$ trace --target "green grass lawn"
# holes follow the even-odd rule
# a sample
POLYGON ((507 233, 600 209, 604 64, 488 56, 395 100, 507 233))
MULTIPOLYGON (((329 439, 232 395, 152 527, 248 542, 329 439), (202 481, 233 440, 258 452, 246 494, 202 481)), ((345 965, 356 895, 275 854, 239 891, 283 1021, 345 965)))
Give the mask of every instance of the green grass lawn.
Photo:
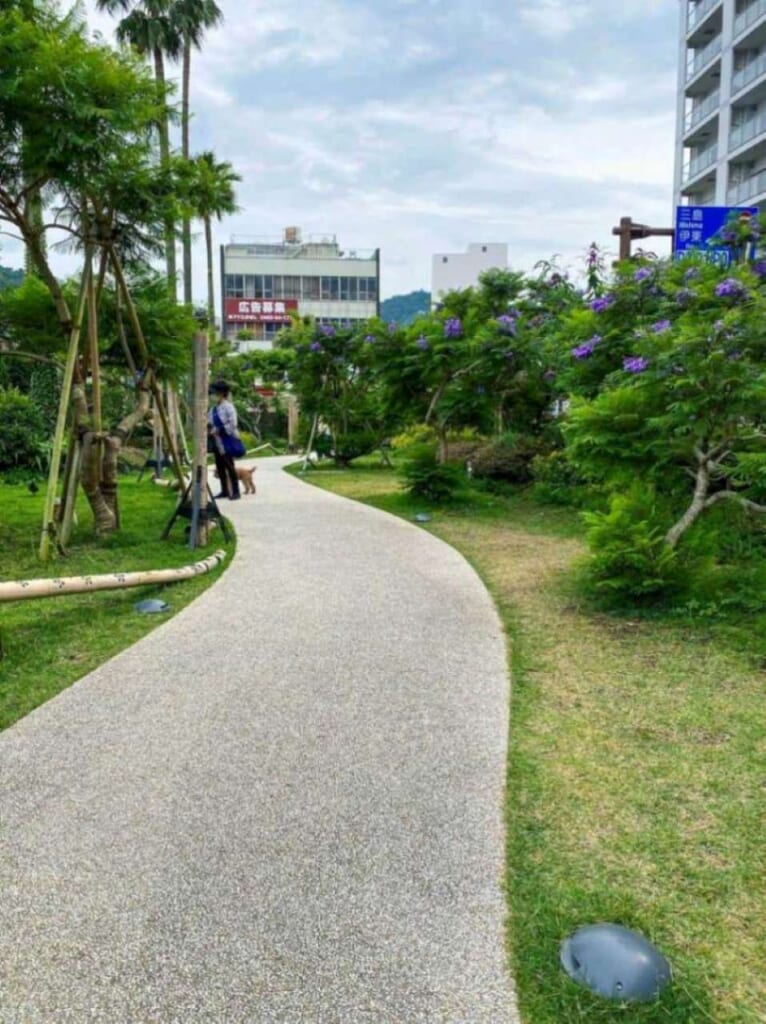
POLYGON ((37 558, 43 503, 42 491, 32 495, 24 485, 0 484, 0 581, 177 567, 198 561, 220 548, 228 550, 224 565, 202 576, 170 585, 132 588, 0 604, 0 636, 4 655, 0 661, 0 729, 8 726, 167 619, 167 614, 141 615, 132 608, 138 600, 160 596, 170 604, 171 614, 181 609, 215 581, 233 556, 233 543, 225 543, 219 528, 212 531, 209 545, 191 552, 185 543, 184 528, 188 521, 178 518, 167 542, 159 538, 177 503, 177 493, 155 485, 146 477, 139 485, 134 477, 120 478, 121 531, 104 538, 95 538, 87 503, 81 494, 77 504, 79 523, 74 532, 69 556, 42 565, 37 558))
MULTIPOLYGON (((435 510, 427 528, 458 549, 476 568, 494 597, 508 632, 513 683, 507 790, 509 946, 524 1024, 568 1024, 572 1022, 648 1022, 747 1024, 766 1021, 766 686, 762 637, 752 637, 745 624, 604 615, 581 603, 571 583, 572 565, 583 552, 579 519, 573 511, 539 506, 524 495, 501 497, 479 494, 470 503, 435 510), (572 983, 558 965, 559 944, 576 926, 610 920, 640 930, 658 945, 673 964, 674 983, 655 1004, 625 1007, 596 999, 572 983)), ((410 518, 426 507, 402 494, 394 472, 370 466, 358 469, 309 471, 308 482, 410 518)))

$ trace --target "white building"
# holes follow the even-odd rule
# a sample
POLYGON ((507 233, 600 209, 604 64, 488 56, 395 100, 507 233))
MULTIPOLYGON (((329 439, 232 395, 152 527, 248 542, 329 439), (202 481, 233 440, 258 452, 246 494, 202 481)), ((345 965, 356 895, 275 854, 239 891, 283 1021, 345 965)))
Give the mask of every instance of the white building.
POLYGON ((272 348, 275 334, 290 321, 291 313, 314 316, 318 322, 346 325, 364 321, 379 314, 380 251, 341 250, 335 236, 310 236, 303 242, 299 228, 286 228, 282 240, 235 240, 221 247, 222 320, 223 336, 232 342, 238 351, 272 348), (253 333, 254 340, 236 340, 237 332, 245 329, 253 333))
POLYGON ((766 198, 766 0, 681 0, 681 17, 675 178, 674 189, 676 204, 729 206, 758 204, 766 198))
POLYGON ((468 288, 477 285, 479 275, 483 270, 499 268, 506 269, 508 265, 508 245, 503 243, 475 243, 469 245, 466 253, 439 253, 432 256, 431 292, 432 302, 436 303, 441 295, 451 290, 468 288))

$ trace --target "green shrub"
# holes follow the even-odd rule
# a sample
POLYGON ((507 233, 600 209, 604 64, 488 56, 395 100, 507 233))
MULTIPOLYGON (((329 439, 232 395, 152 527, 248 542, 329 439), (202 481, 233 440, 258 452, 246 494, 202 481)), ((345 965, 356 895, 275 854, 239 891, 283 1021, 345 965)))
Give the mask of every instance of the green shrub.
POLYGON ((462 474, 456 465, 438 463, 435 452, 422 452, 406 463, 402 471, 407 493, 413 497, 436 503, 448 502, 454 499, 462 483, 462 474))
POLYGON ((350 430, 333 438, 333 445, 331 453, 337 466, 346 466, 357 457, 371 453, 378 447, 380 438, 376 432, 362 429, 358 430, 350 430))
POLYGON ((583 517, 588 526, 587 540, 593 554, 585 569, 585 582, 593 592, 610 597, 617 603, 650 600, 655 601, 688 589, 691 574, 689 562, 680 560, 678 553, 664 542, 664 530, 652 525, 658 518, 653 493, 635 487, 628 495, 621 494, 611 497, 609 512, 585 512, 583 517))
POLYGON ((50 447, 42 414, 31 398, 14 389, 0 391, 0 471, 23 469, 41 472, 46 468, 50 447))
POLYGON ((471 457, 472 476, 481 480, 501 481, 514 484, 526 484, 532 481, 533 477, 532 463, 534 458, 541 453, 542 443, 539 438, 521 435, 511 438, 504 438, 481 447, 471 457))
POLYGON ((248 451, 256 446, 256 440, 254 435, 245 430, 240 430, 240 438, 247 452, 248 451))
POLYGON ((534 495, 544 501, 559 505, 579 507, 587 500, 586 483, 569 460, 564 449, 556 449, 545 454, 536 455, 532 460, 531 469, 534 482, 534 495))

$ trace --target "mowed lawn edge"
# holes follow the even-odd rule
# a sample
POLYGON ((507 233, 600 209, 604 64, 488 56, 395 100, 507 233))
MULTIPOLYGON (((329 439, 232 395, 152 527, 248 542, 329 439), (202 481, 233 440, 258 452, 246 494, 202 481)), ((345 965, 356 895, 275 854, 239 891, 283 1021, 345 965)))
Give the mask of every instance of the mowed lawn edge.
POLYGON ((177 504, 177 492, 134 477, 120 478, 121 530, 102 538, 94 537, 91 515, 82 494, 77 504, 78 521, 67 558, 58 557, 43 565, 37 557, 42 510, 42 492, 31 494, 25 486, 0 484, 0 581, 173 568, 201 561, 220 548, 227 553, 222 564, 202 575, 176 583, 146 586, 0 604, 0 634, 3 656, 0 660, 0 730, 6 728, 174 616, 220 578, 234 557, 236 542, 233 528, 229 522, 232 540, 226 543, 220 528, 213 529, 207 545, 190 551, 184 533, 187 519, 177 519, 166 542, 160 537, 177 504), (134 604, 148 598, 160 598, 169 604, 169 612, 145 615, 134 611, 134 604))
POLYGON ((761 664, 709 625, 680 625, 671 621, 606 616, 582 607, 571 586, 571 568, 584 549, 576 513, 539 506, 524 496, 476 496, 476 502, 431 510, 403 495, 396 473, 383 468, 322 469, 307 472, 305 481, 411 520, 417 510, 433 512, 426 528, 456 548, 476 568, 495 601, 508 634, 512 688, 507 797, 508 946, 524 1024, 620 1021, 749 1024, 766 1020, 766 986, 761 965, 766 961, 766 847, 762 840, 766 807, 766 681, 761 664), (641 931, 659 946, 672 963, 675 981, 657 1002, 627 1007, 597 999, 570 982, 558 961, 560 941, 580 925, 613 920, 641 931))

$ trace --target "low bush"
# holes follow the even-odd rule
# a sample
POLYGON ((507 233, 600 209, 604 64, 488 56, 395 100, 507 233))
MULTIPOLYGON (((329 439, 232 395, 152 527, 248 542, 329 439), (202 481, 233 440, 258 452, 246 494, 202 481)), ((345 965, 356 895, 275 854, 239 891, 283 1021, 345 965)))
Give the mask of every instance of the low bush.
POLYGON ((453 501, 463 481, 462 474, 457 466, 438 462, 435 452, 422 452, 407 462, 402 471, 406 491, 410 496, 436 503, 453 501))
POLYGON ((27 470, 38 473, 44 471, 47 465, 50 447, 42 414, 30 397, 13 388, 0 391, 0 472, 19 470, 27 470))
POLYGON ((534 495, 542 501, 558 505, 573 507, 581 507, 588 499, 587 484, 569 460, 564 449, 556 449, 547 453, 534 456, 531 463, 531 470, 534 483, 534 495))
POLYGON ((474 477, 481 480, 501 481, 514 484, 529 484, 533 478, 532 464, 535 457, 541 454, 542 444, 539 438, 520 435, 513 437, 504 438, 481 447, 471 457, 471 470, 474 477))

